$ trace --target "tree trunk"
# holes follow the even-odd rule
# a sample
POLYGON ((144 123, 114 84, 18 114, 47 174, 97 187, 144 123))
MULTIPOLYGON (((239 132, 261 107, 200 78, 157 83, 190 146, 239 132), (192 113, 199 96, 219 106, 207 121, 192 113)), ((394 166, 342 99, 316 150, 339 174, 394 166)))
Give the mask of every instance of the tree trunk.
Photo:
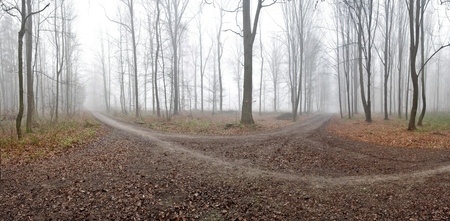
POLYGON ((408 128, 409 131, 416 130, 416 117, 418 105, 418 89, 419 91, 418 82, 418 77, 416 69, 416 60, 419 43, 419 38, 420 34, 419 30, 420 28, 420 10, 421 12, 420 0, 409 0, 409 13, 410 35, 410 73, 413 86, 413 99, 410 117, 408 128), (415 7, 413 6, 415 2, 415 7))
MULTIPOLYGON (((420 30, 421 58, 421 64, 420 66, 422 70, 421 77, 421 82, 422 88, 421 92, 422 98, 422 109, 417 124, 419 126, 423 126, 423 119, 425 115, 427 106, 426 93, 425 72, 425 52, 424 45, 425 47, 424 27, 424 9, 422 9, 421 12, 421 23, 420 30)), ((422 7, 426 7, 424 5, 425 1, 423 0, 422 1, 422 7)))
POLYGON ((200 97, 201 101, 201 113, 205 112, 204 111, 204 76, 203 59, 203 46, 202 39, 201 26, 201 22, 200 25, 200 32, 199 36, 200 52, 200 77, 201 83, 200 81, 201 95, 200 97))
POLYGON ((156 1, 157 7, 157 15, 155 29, 156 33, 156 37, 157 45, 154 63, 155 70, 154 68, 154 91, 156 103, 157 117, 159 118, 161 117, 160 108, 159 96, 158 89, 158 82, 157 84, 158 79, 157 75, 158 71, 158 63, 160 47, 160 39, 159 35, 160 25, 159 26, 160 20, 160 0, 158 0, 156 1))
POLYGON ((133 0, 130 0, 128 6, 130 14, 131 24, 132 45, 133 53, 133 62, 134 68, 133 66, 134 72, 134 82, 135 102, 135 116, 139 118, 139 101, 138 94, 139 96, 138 87, 138 78, 137 59, 137 46, 135 33, 134 16, 134 4, 133 0))
MULTIPOLYGON (((59 117, 60 89, 60 78, 64 64, 64 56, 65 55, 61 54, 61 59, 59 58, 61 51, 64 51, 64 29, 62 30, 61 35, 61 48, 60 50, 59 43, 59 37, 57 23, 57 18, 58 18, 57 14, 56 3, 55 4, 55 15, 54 22, 55 34, 56 56, 56 94, 55 115, 55 122, 58 122, 59 117)), ((63 7, 64 1, 62 1, 61 4, 61 20, 64 16, 64 11, 63 7)), ((61 22, 61 25, 64 26, 63 22, 61 22)))
POLYGON ((242 1, 243 11, 243 23, 244 39, 243 43, 244 49, 244 75, 243 98, 241 120, 240 122, 243 124, 254 124, 252 113, 252 64, 253 48, 254 34, 251 29, 250 10, 250 1, 242 1))
MULTIPOLYGON (((26 50, 27 84, 27 111, 26 128, 26 132, 28 133, 32 132, 32 126, 34 114, 34 92, 33 88, 34 84, 32 68, 32 33, 33 28, 32 23, 33 23, 32 19, 32 16, 30 16, 26 21, 26 31, 27 29, 26 36, 26 50)), ((27 0, 27 9, 29 14, 31 14, 32 10, 31 0, 27 0)))
POLYGON ((262 28, 260 24, 260 55, 261 59, 260 74, 260 79, 259 102, 259 114, 261 117, 262 113, 262 85, 263 77, 264 61, 263 52, 262 35, 262 28))
POLYGON ((388 82, 390 73, 389 72, 388 67, 389 63, 388 58, 389 52, 390 30, 389 23, 391 18, 389 17, 390 1, 391 0, 387 0, 385 3, 385 32, 384 53, 384 120, 388 120, 389 119, 388 112, 388 82))
POLYGON ((16 128, 18 139, 21 140, 23 136, 22 137, 22 132, 21 125, 24 109, 24 95, 23 82, 23 38, 25 34, 26 11, 26 7, 25 0, 21 0, 21 9, 22 7, 21 16, 21 28, 19 32, 18 33, 18 67, 19 99, 19 110, 18 114, 16 118, 16 128))
MULTIPOLYGON (((402 88, 403 87, 402 80, 403 76, 402 78, 403 50, 403 31, 402 33, 403 28, 402 26, 403 16, 397 20, 399 21, 398 26, 399 24, 398 31, 398 40, 399 38, 398 47, 398 61, 399 65, 398 72, 398 118, 402 118, 402 93, 403 95, 402 88)), ((399 6, 400 6, 400 0, 399 2, 399 6)), ((401 10, 400 7, 399 8, 398 6, 399 10, 401 10)))
POLYGON ((219 99, 220 111, 222 114, 223 108, 223 87, 222 70, 221 61, 223 53, 223 46, 221 42, 221 36, 223 21, 223 11, 224 10, 220 9, 220 21, 218 34, 217 39, 218 43, 217 47, 218 59, 218 68, 219 88, 219 99))
MULTIPOLYGON (((338 87, 338 99, 339 105, 340 117, 343 118, 342 103, 341 86, 340 61, 340 52, 339 47, 340 49, 339 42, 339 33, 340 32, 336 31, 336 38, 337 46, 336 51, 337 49, 337 55, 336 60, 337 58, 337 69, 338 87)), ((336 22, 337 27, 339 24, 339 22, 336 22)), ((337 30, 339 30, 338 27, 337 30)), ((340 13, 339 16, 341 15, 340 13)))

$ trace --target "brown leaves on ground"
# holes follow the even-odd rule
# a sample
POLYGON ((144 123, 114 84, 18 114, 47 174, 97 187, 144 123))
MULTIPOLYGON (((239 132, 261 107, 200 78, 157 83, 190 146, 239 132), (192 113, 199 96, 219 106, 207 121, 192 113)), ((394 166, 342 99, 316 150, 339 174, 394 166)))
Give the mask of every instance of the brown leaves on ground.
POLYGON ((440 115, 431 115, 427 116, 424 121, 424 126, 418 127, 418 131, 408 131, 407 128, 408 120, 395 118, 388 120, 383 120, 383 117, 378 115, 374 117, 373 123, 366 123, 361 115, 351 119, 340 119, 336 116, 332 118, 328 128, 335 135, 357 141, 365 142, 380 145, 394 147, 427 148, 450 148, 450 116, 440 115))
MULTIPOLYGON (((450 161, 450 149, 437 150, 400 148, 380 148, 375 145, 365 145, 363 150, 357 142, 330 136, 323 124, 329 120, 328 116, 311 116, 304 121, 284 129, 282 133, 262 133, 250 136, 223 137, 215 139, 194 136, 190 137, 165 136, 162 143, 134 132, 140 125, 123 123, 122 127, 107 126, 100 138, 71 151, 66 151, 51 160, 40 160, 24 165, 15 166, 7 165, 2 168, 3 176, 0 180, 0 220, 173 220, 447 220, 450 215, 450 173, 443 171, 437 175, 406 176, 412 171, 431 169, 450 161), (380 174, 387 174, 387 181, 380 180, 380 174), (331 182, 348 179, 350 183, 331 182), (365 180, 361 183, 356 182, 357 178, 365 180), (398 180, 391 180, 392 176, 398 176, 398 180)), ((157 134, 152 131, 144 131, 151 136, 157 134)))
POLYGON ((13 121, 3 124, 0 131, 1 164, 18 163, 26 163, 33 160, 52 156, 61 152, 88 142, 98 135, 101 125, 90 115, 86 113, 82 113, 71 117, 60 119, 59 123, 54 123, 47 121, 38 122, 32 133, 25 134, 24 138, 19 141, 16 136, 13 121))
POLYGON ((117 117, 128 122, 132 122, 154 130, 184 134, 199 135, 236 135, 256 133, 263 131, 274 130, 294 124, 291 120, 276 120, 280 113, 265 113, 261 116, 256 114, 253 116, 256 123, 253 125, 244 125, 239 123, 240 119, 240 115, 236 112, 230 113, 217 113, 213 114, 209 112, 205 112, 204 114, 200 113, 184 114, 173 116, 169 119, 165 118, 159 118, 149 115, 144 115, 139 118, 117 114, 113 114, 117 117))

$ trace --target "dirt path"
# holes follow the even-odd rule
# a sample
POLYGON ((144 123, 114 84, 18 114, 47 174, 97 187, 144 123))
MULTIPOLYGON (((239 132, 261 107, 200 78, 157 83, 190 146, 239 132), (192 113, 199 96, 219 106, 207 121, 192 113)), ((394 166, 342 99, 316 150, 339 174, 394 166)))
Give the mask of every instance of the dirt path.
POLYGON ((409 149, 380 147, 339 139, 328 134, 323 126, 329 121, 329 115, 314 115, 299 123, 278 131, 239 136, 195 136, 161 133, 118 121, 99 113, 93 113, 95 117, 108 126, 107 134, 87 148, 30 165, 12 166, 3 169, 0 194, 0 220, 43 219, 96 219, 175 220, 179 218, 209 220, 274 220, 325 219, 398 219, 439 220, 450 218, 450 150, 409 149))
MULTIPOLYGON (((246 166, 238 161, 231 161, 212 155, 207 152, 194 150, 190 149, 171 141, 175 138, 180 142, 180 140, 195 140, 198 142, 210 142, 212 139, 227 143, 241 143, 246 139, 246 146, 250 140, 266 140, 275 139, 275 137, 283 137, 296 136, 297 139, 303 139, 306 143, 310 138, 306 136, 312 133, 329 120, 330 115, 316 115, 303 122, 276 132, 264 133, 253 135, 210 137, 205 136, 183 135, 160 133, 143 129, 138 127, 116 121, 107 116, 97 112, 93 115, 102 122, 118 129, 129 132, 142 137, 156 144, 161 147, 178 154, 187 154, 187 160, 202 160, 214 166, 219 167, 233 168, 234 173, 243 174, 250 176, 265 176, 293 181, 302 181, 318 187, 324 187, 332 185, 358 185, 378 182, 402 180, 421 179, 443 173, 450 173, 450 160, 447 165, 435 167, 430 169, 408 172, 401 172, 392 174, 352 176, 333 177, 312 175, 301 175, 271 171, 259 169, 257 165, 251 166, 246 166)), ((321 143, 313 143, 320 149, 329 148, 328 145, 321 143)), ((359 157, 364 158, 361 154, 355 153, 348 155, 356 155, 359 157)))

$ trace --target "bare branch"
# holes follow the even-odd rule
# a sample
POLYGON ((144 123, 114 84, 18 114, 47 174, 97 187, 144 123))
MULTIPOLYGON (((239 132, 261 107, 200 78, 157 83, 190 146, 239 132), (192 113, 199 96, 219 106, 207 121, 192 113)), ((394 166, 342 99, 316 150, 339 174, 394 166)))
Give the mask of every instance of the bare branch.
POLYGON ((25 21, 30 17, 36 14, 38 14, 42 12, 51 5, 50 4, 49 2, 45 7, 38 11, 32 12, 26 16, 25 21))
POLYGON ((229 32, 227 31, 232 32, 240 36, 241 37, 243 37, 242 33, 237 32, 231 29, 227 29, 223 31, 225 32, 229 32))
POLYGON ((102 4, 101 6, 103 9, 105 15, 108 20, 112 22, 122 26, 126 28, 129 31, 131 31, 131 28, 126 24, 122 22, 111 19, 106 12, 106 10, 102 4))
POLYGON ((21 13, 21 11, 16 4, 16 6, 8 6, 3 2, 5 1, 1 1, 1 7, 3 11, 9 15, 18 19, 19 21, 20 19, 20 17, 14 13, 13 12, 13 11, 17 11, 20 15, 21 13))
POLYGON ((261 6, 263 8, 264 7, 268 7, 273 5, 277 3, 279 1, 275 0, 272 0, 272 2, 266 5, 263 5, 262 3, 263 3, 266 1, 264 0, 261 1, 261 6))
POLYGON ((422 73, 424 68, 429 61, 441 50, 447 47, 450 47, 450 43, 442 46, 437 50, 428 58, 419 71, 417 75, 419 76, 422 73))

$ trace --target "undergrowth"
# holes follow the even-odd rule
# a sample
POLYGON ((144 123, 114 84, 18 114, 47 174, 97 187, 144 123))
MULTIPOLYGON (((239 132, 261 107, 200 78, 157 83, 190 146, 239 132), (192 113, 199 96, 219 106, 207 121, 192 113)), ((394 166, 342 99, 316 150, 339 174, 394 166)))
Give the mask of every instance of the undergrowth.
POLYGON ((14 127, 14 122, 2 122, 2 130, 0 130, 0 139, 1 155, 2 165, 11 162, 26 162, 30 160, 39 159, 50 156, 76 146, 85 142, 96 136, 100 128, 100 124, 89 114, 83 113, 67 118, 62 118, 56 123, 45 120, 38 120, 31 133, 25 133, 22 140, 17 140, 14 127))

